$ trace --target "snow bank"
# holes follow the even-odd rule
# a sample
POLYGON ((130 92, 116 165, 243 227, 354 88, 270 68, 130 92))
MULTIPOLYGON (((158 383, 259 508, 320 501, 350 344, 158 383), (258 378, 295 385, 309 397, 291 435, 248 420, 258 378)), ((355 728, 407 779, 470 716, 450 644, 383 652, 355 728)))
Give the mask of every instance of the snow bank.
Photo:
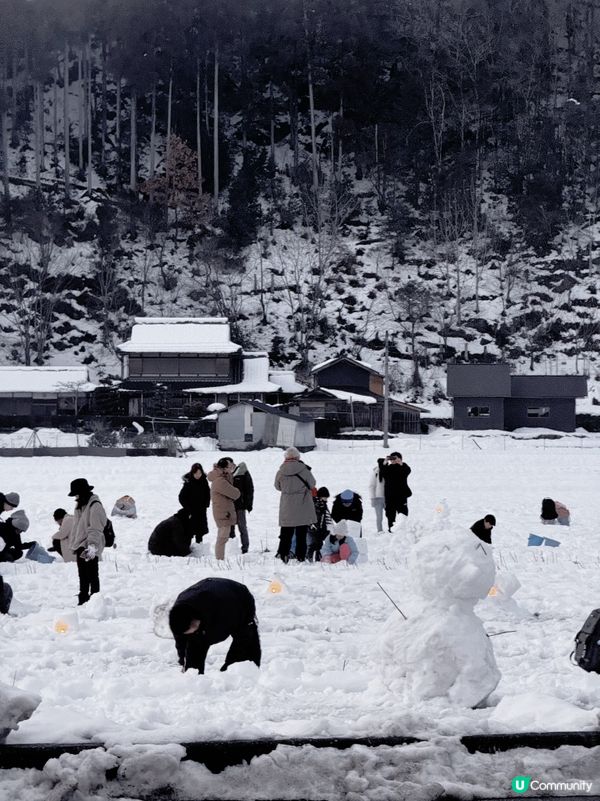
POLYGON ((12 730, 18 729, 20 721, 29 719, 41 702, 41 697, 34 693, 23 691, 17 688, 0 683, 0 742, 4 742, 6 738, 12 730))

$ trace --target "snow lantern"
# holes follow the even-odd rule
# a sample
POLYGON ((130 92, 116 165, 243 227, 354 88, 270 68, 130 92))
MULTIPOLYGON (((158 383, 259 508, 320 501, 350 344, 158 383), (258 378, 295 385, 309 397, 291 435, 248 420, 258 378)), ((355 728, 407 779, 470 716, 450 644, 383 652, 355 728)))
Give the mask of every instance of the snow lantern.
POLYGON ((277 594, 283 592, 283 585, 280 581, 273 579, 269 584, 268 591, 273 594, 277 594))
POLYGON ((68 613, 55 620, 53 628, 54 632, 58 634, 64 635, 77 630, 79 627, 79 619, 77 613, 68 613))
POLYGON ((436 504, 434 509, 433 524, 436 529, 443 529, 447 527, 450 522, 450 510, 446 499, 444 498, 436 504))

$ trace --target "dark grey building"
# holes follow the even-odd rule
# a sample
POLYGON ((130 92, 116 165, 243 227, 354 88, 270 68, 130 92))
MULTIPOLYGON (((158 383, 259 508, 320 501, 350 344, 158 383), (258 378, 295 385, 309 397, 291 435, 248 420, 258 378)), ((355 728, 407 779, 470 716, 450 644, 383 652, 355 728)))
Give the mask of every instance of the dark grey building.
POLYGON ((454 419, 454 428, 470 430, 493 429, 513 430, 522 427, 540 427, 572 432, 576 426, 575 398, 587 396, 587 377, 580 375, 511 375, 509 364, 447 364, 447 395, 453 399, 454 419))

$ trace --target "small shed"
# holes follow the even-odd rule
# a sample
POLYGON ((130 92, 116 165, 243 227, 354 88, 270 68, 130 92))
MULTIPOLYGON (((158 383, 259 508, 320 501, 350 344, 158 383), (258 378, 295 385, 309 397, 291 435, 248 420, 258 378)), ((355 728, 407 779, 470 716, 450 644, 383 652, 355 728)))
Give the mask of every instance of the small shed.
POLYGON ((312 418, 287 413, 277 407, 258 401, 242 400, 219 414, 217 421, 217 429, 218 445, 221 450, 251 450, 269 447, 285 447, 294 446, 303 451, 309 450, 315 447, 315 424, 312 418))

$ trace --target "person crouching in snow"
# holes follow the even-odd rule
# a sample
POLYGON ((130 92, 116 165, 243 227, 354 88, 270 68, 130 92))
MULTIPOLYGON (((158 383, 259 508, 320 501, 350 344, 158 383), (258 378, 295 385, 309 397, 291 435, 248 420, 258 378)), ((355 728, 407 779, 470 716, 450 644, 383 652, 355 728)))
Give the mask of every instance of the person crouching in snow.
POLYGON ((27 531, 30 525, 27 517, 23 510, 17 510, 5 521, 0 522, 0 562, 14 562, 19 560, 23 555, 24 550, 31 548, 36 542, 27 542, 23 543, 21 539, 21 534, 27 531))
POLYGON ((325 539, 321 550, 322 562, 327 563, 336 563, 340 561, 347 561, 348 564, 355 564, 359 556, 359 552, 355 541, 352 537, 348 535, 348 529, 346 521, 342 520, 334 525, 332 534, 325 539))
POLYGON ((7 493, 0 492, 0 516, 3 512, 12 511, 18 507, 20 503, 20 498, 19 494, 15 492, 11 492, 7 493))
POLYGON ((232 637, 232 642, 220 671, 224 671, 235 662, 252 661, 260 668, 261 650, 254 598, 245 585, 229 579, 217 578, 207 578, 191 586, 179 594, 169 614, 169 625, 174 636, 179 662, 184 672, 189 669, 197 669, 200 674, 204 673, 206 657, 210 646, 232 637))
POLYGON ((172 557, 178 556, 182 557, 190 555, 192 535, 188 524, 189 516, 187 511, 182 508, 173 515, 157 524, 150 536, 148 544, 148 549, 151 554, 172 557))
POLYGON ((234 503, 240 496, 240 490, 233 485, 232 475, 236 467, 231 459, 224 457, 218 461, 211 472, 206 475, 211 484, 211 499, 213 514, 217 527, 217 538, 215 546, 215 556, 217 560, 225 560, 225 548, 230 536, 231 527, 236 524, 237 517, 234 503))
POLYGON ((544 498, 542 502, 541 514, 540 516, 542 524, 549 525, 557 524, 565 526, 570 526, 570 513, 568 508, 560 502, 549 498, 544 498))
POLYGON ((54 521, 58 524, 59 529, 54 535, 52 539, 52 547, 47 550, 56 552, 61 556, 65 562, 72 561, 76 561, 76 557, 71 547, 71 535, 73 530, 74 522, 73 516, 68 514, 65 509, 59 508, 54 511, 53 516, 54 521))
POLYGON ((69 497, 74 497, 76 502, 73 527, 71 535, 71 548, 76 556, 79 579, 79 587, 78 604, 83 605, 89 600, 91 595, 100 592, 99 571, 99 561, 105 546, 104 529, 107 522, 107 515, 97 495, 93 494, 93 488, 84 477, 71 481, 69 497))
POLYGON ((487 514, 483 519, 478 520, 472 525, 470 529, 479 539, 488 544, 492 542, 491 538, 493 529, 496 524, 496 520, 495 516, 491 514, 487 514))
POLYGON ((332 507, 331 516, 334 522, 338 522, 342 520, 348 520, 360 523, 362 522, 363 512, 362 498, 359 494, 349 489, 346 489, 335 497, 332 507))

